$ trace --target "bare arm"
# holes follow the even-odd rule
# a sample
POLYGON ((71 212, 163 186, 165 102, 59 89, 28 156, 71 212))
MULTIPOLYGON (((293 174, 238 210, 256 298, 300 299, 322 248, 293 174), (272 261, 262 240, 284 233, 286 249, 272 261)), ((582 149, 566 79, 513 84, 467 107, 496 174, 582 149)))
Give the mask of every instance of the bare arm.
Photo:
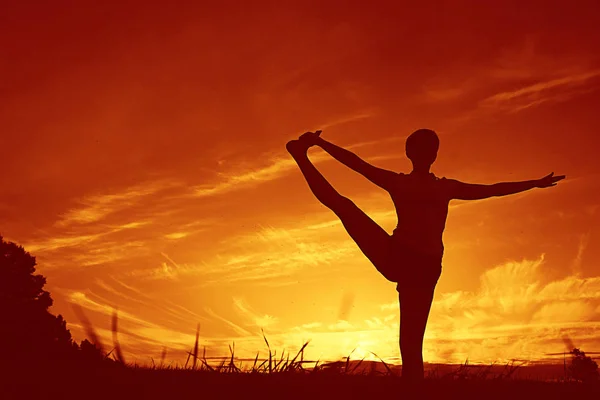
POLYGON ((542 188, 555 186, 557 182, 565 178, 564 174, 560 176, 555 176, 552 173, 541 179, 516 182, 503 182, 489 185, 464 183, 456 180, 450 180, 450 199, 474 200, 513 194, 536 188, 542 188))
POLYGON ((327 141, 319 136, 320 130, 311 137, 315 144, 322 148, 334 158, 351 169, 361 174, 373 183, 387 190, 392 186, 396 179, 397 173, 391 171, 376 167, 363 160, 355 154, 332 143, 327 141))

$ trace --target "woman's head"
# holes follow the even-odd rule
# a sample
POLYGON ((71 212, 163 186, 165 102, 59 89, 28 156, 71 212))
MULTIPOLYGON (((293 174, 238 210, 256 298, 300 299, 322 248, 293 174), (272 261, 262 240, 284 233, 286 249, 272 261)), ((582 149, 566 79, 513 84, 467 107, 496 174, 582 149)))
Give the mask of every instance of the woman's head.
POLYGON ((433 130, 427 129, 418 129, 409 136, 406 141, 406 155, 412 162, 414 166, 430 166, 436 159, 439 146, 439 139, 437 135, 433 130))

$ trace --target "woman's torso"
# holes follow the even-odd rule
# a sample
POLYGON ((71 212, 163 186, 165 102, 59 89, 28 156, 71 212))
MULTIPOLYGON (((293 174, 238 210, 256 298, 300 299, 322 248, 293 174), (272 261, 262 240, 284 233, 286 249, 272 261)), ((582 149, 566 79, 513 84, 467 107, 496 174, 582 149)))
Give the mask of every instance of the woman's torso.
POLYGON ((433 173, 423 176, 409 174, 407 175, 400 173, 396 185, 389 191, 395 206, 398 219, 398 226, 393 230, 392 241, 394 248, 401 248, 423 254, 427 254, 441 258, 443 253, 443 243, 442 238, 448 211, 449 197, 447 193, 446 179, 436 177, 433 173))

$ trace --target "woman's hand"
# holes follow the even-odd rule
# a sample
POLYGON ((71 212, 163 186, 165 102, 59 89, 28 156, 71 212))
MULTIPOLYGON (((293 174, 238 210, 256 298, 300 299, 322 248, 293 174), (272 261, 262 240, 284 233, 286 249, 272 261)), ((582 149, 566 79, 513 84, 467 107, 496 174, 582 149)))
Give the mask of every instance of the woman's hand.
POLYGON ((319 140, 321 140, 320 135, 322 130, 318 130, 314 132, 307 132, 303 134, 299 137, 299 140, 304 143, 309 147, 313 146, 318 144, 319 140))
POLYGON ((557 182, 563 179, 565 179, 565 175, 556 176, 555 177, 553 172, 548 175, 538 180, 537 183, 536 187, 540 188, 544 188, 552 186, 556 186, 557 182))

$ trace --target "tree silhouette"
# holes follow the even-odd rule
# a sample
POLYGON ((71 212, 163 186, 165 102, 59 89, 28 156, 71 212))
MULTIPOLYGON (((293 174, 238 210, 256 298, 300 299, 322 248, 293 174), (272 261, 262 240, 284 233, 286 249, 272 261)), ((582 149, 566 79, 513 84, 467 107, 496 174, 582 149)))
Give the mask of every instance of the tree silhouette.
POLYGON ((599 378, 598 367, 597 363, 590 357, 584 354, 586 353, 577 348, 575 348, 570 352, 573 356, 572 362, 569 371, 571 375, 574 379, 586 382, 597 380, 599 378))
POLYGON ((3 349, 0 353, 0 358, 15 363, 25 363, 49 361, 56 362, 70 360, 78 353, 79 347, 72 339, 70 332, 66 326, 66 322, 61 315, 56 316, 50 313, 49 309, 53 303, 50 293, 43 289, 47 279, 39 274, 35 274, 36 261, 35 257, 26 252, 23 247, 11 242, 6 241, 0 235, 0 316, 2 320, 0 324, 0 341, 3 345, 3 349))

